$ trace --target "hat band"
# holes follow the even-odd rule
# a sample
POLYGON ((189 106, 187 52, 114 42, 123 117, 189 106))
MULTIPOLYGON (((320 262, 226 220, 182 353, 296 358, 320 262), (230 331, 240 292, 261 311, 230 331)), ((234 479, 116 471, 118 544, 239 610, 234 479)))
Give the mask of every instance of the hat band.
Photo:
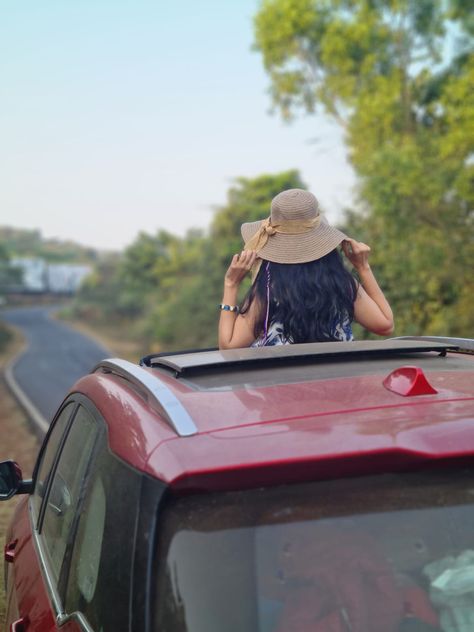
POLYGON ((321 218, 319 215, 312 220, 303 221, 297 220, 292 220, 276 224, 271 224, 271 217, 263 220, 259 230, 245 243, 244 250, 253 250, 258 253, 265 245, 270 237, 277 233, 290 235, 307 233, 319 226, 321 218))

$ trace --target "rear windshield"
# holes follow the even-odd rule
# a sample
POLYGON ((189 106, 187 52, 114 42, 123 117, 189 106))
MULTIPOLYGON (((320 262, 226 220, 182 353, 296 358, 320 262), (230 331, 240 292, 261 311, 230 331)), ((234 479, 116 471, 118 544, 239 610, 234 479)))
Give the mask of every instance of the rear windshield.
POLYGON ((474 479, 472 470, 386 475, 237 492, 192 496, 170 501, 160 517, 161 530, 158 537, 155 561, 156 581, 153 603, 155 632, 389 632, 443 630, 461 631, 474 630, 474 479))

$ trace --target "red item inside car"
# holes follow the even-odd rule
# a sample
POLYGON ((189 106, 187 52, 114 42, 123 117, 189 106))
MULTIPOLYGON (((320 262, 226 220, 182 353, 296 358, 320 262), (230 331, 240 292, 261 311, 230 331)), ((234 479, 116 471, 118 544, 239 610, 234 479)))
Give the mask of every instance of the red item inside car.
POLYGON ((287 561, 289 586, 286 593, 285 602, 276 632, 376 632, 398 632, 401 623, 405 617, 414 618, 434 626, 438 626, 438 619, 424 590, 417 586, 398 587, 392 569, 383 555, 378 551, 375 540, 364 534, 333 533, 324 533, 325 538, 313 538, 312 542, 303 537, 293 548, 291 561, 287 561))

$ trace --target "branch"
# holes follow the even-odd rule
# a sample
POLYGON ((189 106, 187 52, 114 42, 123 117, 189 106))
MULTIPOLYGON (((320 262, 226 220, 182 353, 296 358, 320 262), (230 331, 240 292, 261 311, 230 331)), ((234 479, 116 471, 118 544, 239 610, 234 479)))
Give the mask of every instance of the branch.
MULTIPOLYGON (((324 81, 324 74, 319 67, 310 56, 308 52, 302 48, 300 56, 303 62, 307 65, 312 82, 316 85, 321 85, 324 81)), ((328 96, 328 101, 330 101, 330 107, 328 104, 324 104, 329 113, 340 126, 345 130, 349 127, 347 122, 340 113, 336 104, 338 98, 325 87, 325 91, 328 96)))

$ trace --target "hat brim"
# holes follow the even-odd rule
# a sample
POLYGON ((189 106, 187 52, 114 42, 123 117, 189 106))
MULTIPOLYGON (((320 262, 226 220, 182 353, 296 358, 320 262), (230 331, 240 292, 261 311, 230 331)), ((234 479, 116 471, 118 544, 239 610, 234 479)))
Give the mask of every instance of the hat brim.
MULTIPOLYGON (((276 233, 270 236, 265 244, 257 253, 260 258, 277 263, 304 263, 322 258, 340 245, 340 243, 348 238, 343 232, 329 225, 325 217, 321 215, 320 225, 307 232, 298 234, 290 234, 276 233)), ((255 222, 245 223, 241 226, 241 232, 244 242, 247 243, 259 229, 263 220, 255 222)))

